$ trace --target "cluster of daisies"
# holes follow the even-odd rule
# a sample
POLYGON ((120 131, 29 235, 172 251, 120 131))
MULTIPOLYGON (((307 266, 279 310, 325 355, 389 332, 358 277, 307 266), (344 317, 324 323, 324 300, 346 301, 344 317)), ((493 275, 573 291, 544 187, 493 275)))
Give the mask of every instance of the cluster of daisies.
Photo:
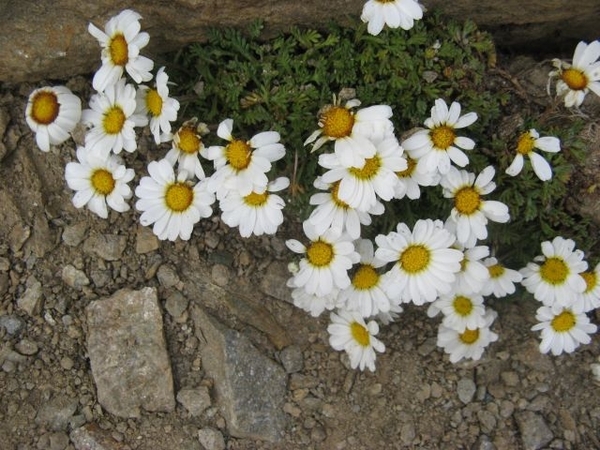
POLYGON ((187 120, 175 132, 170 124, 178 119, 179 102, 169 96, 169 78, 163 66, 153 75, 154 62, 139 53, 149 42, 149 34, 140 30, 140 14, 126 9, 107 22, 103 31, 90 23, 88 30, 100 43, 102 64, 93 77, 94 92, 89 101, 89 108, 82 111, 80 99, 64 86, 39 88, 30 95, 26 110, 27 122, 36 134, 36 141, 40 149, 47 152, 51 147, 67 140, 78 123, 86 126, 85 143, 76 149, 77 162, 68 162, 65 172, 67 184, 74 191, 73 204, 78 208, 87 207, 102 218, 108 218, 108 207, 121 213, 130 210, 129 201, 134 194, 129 186, 135 175, 133 170, 125 166, 121 152, 134 153, 137 149, 137 129, 148 126, 156 145, 170 143, 171 147, 162 160, 149 162, 147 176, 142 177, 135 189, 135 208, 141 213, 140 224, 151 227, 160 240, 190 239, 195 224, 213 213, 212 206, 217 199, 222 213, 222 220, 231 227, 238 227, 242 236, 274 234, 283 220, 284 199, 273 193, 285 189, 290 183, 284 176, 271 181, 266 177, 273 163, 286 155, 278 132, 270 131, 260 133, 247 140, 233 137, 233 120, 227 119, 218 125, 217 136, 225 141, 225 145, 205 146, 202 138, 209 130, 195 119, 187 120), (213 162, 214 173, 207 178, 199 157, 213 162))
MULTIPOLYGON (((293 276, 288 281, 295 305, 316 317, 330 311, 330 345, 348 354, 352 368, 375 370, 376 353, 385 352, 385 346, 377 337, 380 325, 397 319, 405 304, 428 305, 428 316, 441 316, 437 342, 453 362, 481 357, 485 348, 499 337, 491 329, 497 314, 483 303, 486 296, 500 298, 514 293, 519 282, 541 302, 534 330, 542 330, 541 352, 572 352, 579 344, 588 343, 596 328, 584 314, 600 306, 600 264, 591 272, 573 241, 560 237, 542 244, 543 255, 518 272, 502 265, 485 244, 489 222, 505 223, 510 220, 507 205, 486 197, 495 190, 495 169, 490 165, 477 174, 466 170, 475 143, 464 130, 478 119, 476 112, 462 113, 460 103, 437 99, 422 127, 400 143, 392 122, 392 107, 383 104, 364 107, 354 97, 343 102, 335 97, 333 103, 320 108, 317 128, 304 142, 314 150, 330 149, 317 157, 322 173, 314 179, 315 194, 309 199, 314 208, 303 226, 305 240, 288 239, 287 246, 301 257, 289 266, 293 276), (419 200, 422 187, 439 186, 453 210, 445 220, 419 219, 412 228, 401 222, 389 234, 380 234, 372 241, 363 238, 362 228, 371 224, 373 215, 384 214, 387 202, 419 200)), ((65 142, 79 123, 86 127, 85 142, 76 149, 77 162, 67 163, 65 174, 67 185, 74 191, 73 204, 78 208, 86 207, 102 218, 108 218, 108 207, 120 213, 130 209, 129 201, 135 195, 140 224, 151 227, 160 240, 190 239, 195 224, 213 213, 213 203, 218 202, 223 222, 238 229, 242 237, 275 233, 283 221, 284 200, 277 193, 290 186, 287 177, 268 179, 273 165, 287 153, 278 132, 263 131, 248 139, 235 137, 232 119, 223 119, 215 132, 224 145, 204 146, 208 127, 194 118, 173 129, 180 103, 169 95, 169 78, 162 66, 153 76, 154 62, 139 53, 149 42, 149 34, 140 31, 140 14, 126 9, 108 21, 103 31, 90 23, 88 30, 100 42, 102 64, 94 76, 89 108, 82 111, 80 99, 64 86, 39 88, 30 94, 25 114, 41 151, 65 142), (150 162, 134 191, 128 186, 136 174, 124 164, 125 153, 135 153, 139 131, 147 125, 156 145, 171 145, 163 159, 150 162), (206 176, 200 157, 213 162, 212 175, 206 176)), ((589 90, 600 95, 600 41, 578 45, 571 65, 557 60, 549 79, 558 78, 556 90, 567 106, 579 106, 589 90)), ((361 15, 371 35, 380 33, 384 27, 410 29, 424 12, 416 0, 368 0, 361 15)), ((527 156, 535 173, 543 182, 552 178, 552 167, 538 151, 559 153, 560 141, 531 129, 523 132, 516 145, 514 159, 505 172, 514 177, 523 170, 527 156)))

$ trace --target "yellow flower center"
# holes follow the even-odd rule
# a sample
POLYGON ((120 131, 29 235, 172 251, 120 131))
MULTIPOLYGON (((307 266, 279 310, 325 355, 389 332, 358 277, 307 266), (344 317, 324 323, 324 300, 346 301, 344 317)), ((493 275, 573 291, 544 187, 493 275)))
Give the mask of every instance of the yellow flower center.
POLYGON ((502 276, 505 272, 505 268, 499 264, 495 264, 493 265, 488 267, 488 271, 491 278, 498 278, 502 276))
POLYGON ((352 322, 350 326, 351 333, 354 340, 360 344, 361 346, 365 347, 369 346, 370 342, 370 335, 367 328, 357 322, 352 322))
POLYGON ((176 142, 178 149, 187 154, 194 154, 198 152, 200 148, 201 139, 191 127, 183 127, 178 130, 177 135, 177 140, 176 142))
POLYGON ((244 201, 247 205, 255 207, 259 207, 264 205, 267 201, 269 193, 266 191, 263 193, 257 193, 253 192, 248 195, 244 197, 244 201))
POLYGON ((111 40, 109 46, 109 50, 112 61, 114 65, 121 66, 125 66, 128 62, 128 44, 123 34, 116 34, 111 40))
POLYGON ((564 310, 563 312, 553 318, 551 322, 551 327, 557 332, 566 332, 572 329, 576 324, 576 317, 572 312, 568 310, 564 310))
POLYGON ((588 79, 585 73, 577 69, 573 68, 568 68, 561 73, 561 78, 567 85, 571 90, 581 90, 585 89, 588 85, 588 79))
POLYGON ((355 121, 354 116, 349 110, 344 107, 338 106, 334 106, 327 109, 320 117, 320 122, 322 125, 323 134, 329 137, 336 139, 346 137, 350 135, 355 121))
POLYGON ((53 122, 59 114, 60 106, 56 94, 52 92, 40 91, 33 97, 31 116, 36 122, 43 125, 47 125, 53 122))
POLYGON ((456 296, 453 302, 453 307, 456 313, 461 316, 465 317, 471 314, 474 307, 472 301, 468 297, 460 296, 456 296))
POLYGON ((364 165, 361 169, 355 168, 350 168, 349 171, 353 176, 362 180, 368 180, 375 176, 378 173, 381 166, 381 160, 376 154, 374 157, 366 159, 364 165))
POLYGON ((188 209, 192 203, 194 196, 194 192, 191 186, 183 182, 177 182, 168 186, 165 197, 165 200, 167 208, 175 212, 182 212, 188 209))
POLYGON ((95 191, 105 196, 113 192, 115 185, 115 181, 113 176, 111 172, 105 169, 98 169, 94 171, 91 177, 91 183, 95 191))
POLYGON ((354 275, 352 279, 352 283, 354 287, 358 290, 368 290, 377 285, 380 277, 379 273, 374 269, 374 267, 368 264, 362 264, 358 269, 354 275))
POLYGON ((331 193, 332 199, 334 203, 338 208, 347 209, 349 208, 349 205, 340 199, 338 195, 340 183, 340 181, 337 181, 331 185, 331 193))
POLYGON ((307 252, 307 256, 308 260, 313 266, 317 267, 321 267, 328 266, 334 258, 334 253, 332 244, 319 240, 314 242, 308 247, 307 252))
POLYGON ((588 293, 594 289, 597 285, 598 280, 595 272, 582 272, 584 273, 580 273, 580 274, 584 279, 586 283, 586 289, 583 293, 588 293))
POLYGON ((406 155, 407 165, 407 169, 406 169, 402 171, 396 172, 396 175, 401 178, 406 178, 411 177, 417 165, 417 161, 407 156, 406 155))
POLYGON ((519 138, 517 146, 517 152, 522 155, 527 155, 533 151, 535 144, 535 137, 531 136, 530 132, 524 132, 519 138))
POLYGON ((116 134, 120 133, 122 129, 126 119, 125 115, 120 106, 114 106, 104 115, 103 124, 104 129, 107 134, 116 134))
POLYGON ((430 260, 430 251, 422 245, 410 245, 401 254, 399 261, 404 271, 410 274, 415 274, 424 270, 428 267, 430 260))
POLYGON ((146 105, 148 110, 152 116, 157 117, 161 115, 163 103, 163 100, 156 89, 149 89, 146 95, 146 105))
POLYGON ((567 278, 569 274, 569 269, 565 262, 560 258, 552 257, 548 258, 540 268, 540 275, 543 280, 548 283, 554 285, 560 285, 564 283, 567 278))
POLYGON ((433 128, 430 132, 430 137, 433 144, 437 149, 443 150, 447 150, 454 142, 456 138, 456 135, 453 128, 446 125, 443 125, 438 127, 433 128))
POLYGON ((473 330, 469 329, 465 329, 465 331, 464 332, 459 334, 459 339, 465 344, 470 345, 476 342, 479 338, 479 329, 475 329, 473 330))
POLYGON ((459 190, 455 195, 455 207, 459 213, 466 215, 470 215, 477 211, 481 204, 481 199, 479 193, 472 187, 464 187, 459 190))
POLYGON ((251 148, 247 142, 240 140, 233 140, 227 145, 226 150, 226 157, 229 163, 235 170, 240 171, 246 169, 249 165, 251 161, 251 148))

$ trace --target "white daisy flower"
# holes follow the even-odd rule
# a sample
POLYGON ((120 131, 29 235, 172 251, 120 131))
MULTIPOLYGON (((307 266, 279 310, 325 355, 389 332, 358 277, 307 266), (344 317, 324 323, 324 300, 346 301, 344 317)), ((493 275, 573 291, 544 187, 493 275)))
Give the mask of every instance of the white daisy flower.
POLYGON ((76 208, 81 208, 86 205, 93 212, 105 220, 108 216, 107 204, 115 211, 122 212, 128 211, 130 207, 126 201, 132 197, 132 192, 128 184, 134 177, 134 170, 126 168, 117 156, 110 154, 106 155, 90 151, 84 147, 78 147, 76 154, 79 162, 70 162, 66 165, 65 176, 68 186, 76 192, 73 198, 73 203, 76 208))
POLYGON ((321 177, 317 177, 314 182, 315 187, 322 190, 327 190, 327 192, 316 193, 311 196, 309 203, 316 206, 307 220, 315 229, 318 234, 322 234, 329 228, 335 228, 343 232, 347 232, 352 239, 359 239, 361 232, 361 225, 371 225, 371 215, 381 215, 384 211, 384 205, 378 201, 367 211, 360 211, 355 208, 350 207, 347 203, 341 200, 338 195, 340 182, 329 184, 323 182, 321 177))
POLYGON ((360 256, 360 261, 351 277, 351 283, 347 288, 340 291, 340 299, 345 305, 344 309, 351 311, 357 311, 365 318, 384 312, 385 313, 389 311, 391 306, 389 299, 382 287, 382 277, 380 273, 377 269, 383 267, 386 263, 377 259, 374 254, 373 244, 370 240, 364 239, 355 240, 355 247, 360 256))
POLYGON ((583 312, 587 312, 600 307, 600 263, 595 266, 595 269, 579 273, 584 279, 586 283, 586 290, 580 295, 583 302, 583 312))
POLYGON ((539 348, 541 353, 545 354, 549 352, 556 356, 564 352, 571 353, 581 344, 588 344, 592 341, 589 335, 597 332, 597 326, 592 324, 582 309, 583 303, 580 302, 568 307, 556 304, 552 307, 547 306, 543 306, 538 309, 536 315, 536 319, 539 322, 531 328, 532 332, 541 330, 541 342, 539 348))
POLYGON ((483 303, 483 296, 476 294, 466 294, 459 291, 448 294, 442 294, 436 301, 432 303, 432 307, 436 308, 443 313, 443 319, 442 324, 461 333, 468 329, 474 330, 485 326, 485 307, 483 303))
POLYGON ((487 283, 485 283, 480 292, 482 296, 488 296, 493 294, 496 298, 501 298, 514 293, 516 289, 515 283, 520 283, 523 277, 520 272, 501 265, 495 257, 485 258, 483 262, 487 269, 489 274, 489 278, 487 283))
POLYGON ((112 150, 116 155, 124 149, 128 152, 134 152, 137 148, 136 134, 134 128, 136 126, 141 127, 147 124, 148 120, 145 115, 136 113, 136 92, 134 86, 126 83, 122 77, 113 85, 108 86, 105 91, 93 95, 90 100, 90 108, 82 111, 82 122, 91 127, 85 137, 86 147, 91 151, 99 151, 107 154, 112 150))
POLYGON ((567 63, 557 59, 553 59, 553 65, 557 68, 549 74, 549 83, 552 78, 558 78, 556 86, 556 95, 564 98, 565 107, 579 107, 583 102, 585 97, 590 90, 600 97, 600 60, 600 41, 596 40, 587 45, 584 41, 578 43, 574 53, 572 64, 567 63))
POLYGON ((495 311, 488 309, 484 317, 485 321, 484 325, 480 327, 472 329, 468 328, 461 332, 441 324, 438 329, 437 346, 444 349, 445 353, 449 354, 449 358, 450 362, 455 363, 464 358, 469 359, 476 360, 480 359, 485 349, 491 342, 495 342, 498 338, 497 334, 491 331, 490 327, 497 316, 495 311))
POLYGON ((425 120, 424 124, 428 129, 418 131, 403 141, 402 145, 412 158, 418 159, 417 171, 422 172, 438 171, 442 175, 448 173, 452 162, 461 167, 466 166, 469 161, 467 155, 461 150, 472 150, 475 146, 475 142, 468 137, 457 136, 456 130, 467 127, 475 122, 478 117, 474 111, 461 116, 461 105, 457 102, 453 102, 449 109, 443 99, 437 99, 431 110, 431 117, 425 120))
POLYGON ((394 198, 401 199, 405 197, 405 196, 412 200, 420 199, 420 186, 435 186, 439 184, 441 176, 436 172, 420 172, 416 169, 418 161, 406 153, 404 156, 407 162, 407 167, 405 170, 397 172, 398 181, 395 186, 395 191, 394 198))
POLYGON ((588 268, 587 262, 583 260, 584 254, 580 249, 575 250, 575 241, 557 236, 551 241, 544 241, 541 245, 543 255, 535 257, 533 262, 528 263, 526 267, 519 270, 523 278, 521 283, 537 300, 543 302, 547 307, 556 304, 566 307, 570 307, 586 289, 586 281, 580 274, 588 268))
POLYGON ((363 211, 368 211, 376 205, 378 197, 385 201, 390 201, 394 197, 395 185, 399 182, 396 172, 407 169, 407 163, 402 155, 403 149, 393 135, 381 141, 375 141, 376 152, 372 157, 365 159, 364 165, 360 167, 345 167, 336 154, 321 154, 318 163, 329 171, 322 175, 322 180, 326 183, 340 182, 337 194, 340 199, 351 207, 363 211))
POLYGON ((318 129, 309 136, 303 145, 307 145, 314 142, 312 151, 316 151, 327 141, 334 141, 334 151, 343 167, 363 167, 365 159, 372 158, 376 152, 375 147, 371 140, 381 140, 393 134, 393 125, 390 119, 392 115, 391 107, 387 105, 377 105, 360 109, 354 113, 351 109, 359 106, 361 102, 356 99, 350 100, 343 107, 334 99, 334 104, 325 106, 319 113, 318 129))
POLYGON ((140 222, 144 227, 153 224, 153 232, 161 240, 175 241, 178 237, 184 240, 189 240, 195 224, 202 218, 209 217, 212 213, 211 206, 214 202, 214 195, 207 191, 205 180, 194 184, 187 180, 188 174, 184 171, 180 171, 176 178, 173 168, 168 161, 164 160, 149 162, 148 169, 149 176, 143 177, 135 190, 135 194, 139 199, 135 205, 136 209, 141 212, 140 222))
POLYGON ((552 170, 550 165, 547 160, 532 150, 537 149, 551 153, 556 153, 560 151, 560 140, 555 137, 539 137, 539 133, 534 128, 520 135, 517 145, 516 155, 510 166, 506 169, 506 173, 511 176, 515 176, 520 173, 524 165, 524 157, 529 156, 533 170, 537 177, 542 181, 546 181, 552 178, 552 170))
POLYGON ((468 248, 473 247, 478 240, 486 239, 488 235, 487 227, 488 219, 494 222, 505 223, 510 219, 508 208, 505 204, 498 201, 483 200, 483 196, 488 194, 494 190, 496 185, 492 180, 496 170, 491 166, 487 166, 476 178, 473 173, 451 167, 446 176, 442 178, 441 183, 444 197, 454 199, 454 207, 446 223, 449 230, 456 233, 458 242, 468 248))
POLYGON ((137 103, 137 113, 147 115, 149 115, 149 125, 156 144, 171 141, 171 123, 177 119, 177 115, 180 105, 176 99, 169 97, 168 76, 165 72, 162 66, 158 71, 156 76, 154 89, 148 86, 142 85, 138 87, 136 99, 137 103))
POLYGON ((218 126, 217 136, 230 142, 225 146, 212 146, 201 150, 202 156, 213 161, 215 172, 208 180, 208 187, 211 192, 216 192, 218 200, 225 196, 228 191, 234 189, 244 196, 248 195, 252 192, 261 192, 266 189, 268 182, 266 174, 271 168, 271 163, 280 159, 285 155, 285 147, 279 142, 280 134, 274 131, 261 132, 247 141, 234 138, 232 134, 233 119, 226 119, 218 126))
POLYGON ((373 320, 367 323, 365 321, 358 312, 352 312, 341 310, 336 313, 331 313, 331 323, 328 327, 327 330, 330 335, 329 340, 331 347, 338 351, 345 351, 349 357, 351 366, 354 370, 358 367, 361 371, 366 367, 374 373, 375 367, 376 352, 381 353, 385 351, 385 345, 375 337, 379 331, 379 325, 373 320))
POLYGON ((202 139, 201 135, 204 131, 208 131, 203 123, 196 125, 197 119, 194 118, 183 123, 183 124, 173 136, 172 147, 164 157, 173 167, 177 162, 179 170, 184 170, 189 174, 195 175, 198 180, 203 180, 206 176, 200 160, 200 153, 205 148, 202 139))
POLYGON ((292 251, 306 255, 299 261, 299 271, 293 276, 293 287, 304 287, 307 293, 316 295, 321 297, 330 294, 334 288, 343 289, 349 286, 351 282, 347 272, 360 258, 359 254, 355 251, 354 244, 347 235, 340 235, 339 230, 330 229, 321 235, 317 234, 312 226, 305 221, 303 225, 304 231, 311 243, 307 246, 294 239, 287 240, 286 245, 292 251))
POLYGON ((259 236, 265 234, 271 235, 275 233, 284 220, 282 210, 285 205, 285 201, 279 196, 271 193, 281 191, 289 186, 289 179, 285 177, 280 177, 268 184, 266 190, 262 192, 256 192, 254 191, 244 197, 235 190, 229 191, 225 197, 219 201, 219 205, 222 212, 221 218, 229 227, 239 227, 240 235, 245 238, 254 235, 259 236))
POLYGON ((414 25, 414 21, 423 18, 423 10, 418 1, 412 0, 370 0, 365 3, 362 10, 361 19, 364 23, 368 23, 368 32, 373 35, 377 35, 382 31, 384 24, 393 29, 400 27, 405 30, 411 29, 414 25))
POLYGON ((489 255, 489 247, 485 246, 476 246, 468 249, 460 249, 463 253, 463 258, 461 262, 461 269, 456 275, 456 280, 454 284, 455 292, 460 292, 466 294, 475 294, 480 293, 484 286, 489 284, 490 273, 481 260, 489 255))
POLYGON ((27 124, 35 134, 36 142, 41 151, 48 152, 51 145, 58 145, 66 141, 81 118, 81 100, 65 86, 56 86, 54 87, 44 87, 34 90, 29 96, 26 108, 25 117, 27 124))
POLYGON ((387 235, 378 235, 375 240, 378 246, 375 255, 378 259, 388 262, 393 262, 394 266, 384 276, 384 289, 392 302, 412 302, 417 305, 421 305, 426 302, 433 302, 439 294, 450 292, 464 254, 460 251, 451 247, 456 238, 444 228, 441 220, 419 219, 416 223, 412 231, 403 223, 398 223, 397 232, 392 232, 387 235))
POLYGON ((339 289, 334 289, 328 294, 324 296, 315 296, 317 295, 307 293, 304 288, 294 288, 294 282, 292 277, 288 282, 287 285, 292 288, 291 295, 295 306, 309 313, 313 317, 318 317, 326 310, 330 311, 342 305, 339 299, 339 289))
POLYGON ((140 32, 141 26, 139 22, 142 16, 131 10, 123 10, 118 15, 113 17, 107 22, 103 31, 90 23, 88 27, 89 33, 98 40, 102 48, 102 65, 95 74, 93 80, 93 86, 96 91, 102 92, 109 86, 115 84, 122 76, 125 69, 134 81, 138 84, 152 79, 153 61, 139 54, 140 50, 149 43, 149 34, 145 32, 140 32))

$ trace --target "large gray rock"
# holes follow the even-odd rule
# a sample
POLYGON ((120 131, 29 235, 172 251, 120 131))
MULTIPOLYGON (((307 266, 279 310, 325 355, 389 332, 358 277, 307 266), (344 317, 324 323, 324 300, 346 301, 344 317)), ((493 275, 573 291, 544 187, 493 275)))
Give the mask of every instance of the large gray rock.
MULTIPOLYGON (((84 2, 73 0, 58 0, 51 2, 41 2, 36 0, 0 1, 0 81, 15 82, 48 79, 63 79, 78 74, 90 73, 100 66, 100 49, 98 43, 86 32, 89 21, 102 28, 106 21, 125 7, 122 2, 111 0, 84 2)), ((359 16, 366 0, 335 0, 324 2, 320 0, 280 0, 276 1, 254 0, 177 0, 170 2, 149 2, 142 0, 131 0, 126 7, 138 11, 143 17, 142 27, 152 35, 149 46, 143 50, 143 54, 153 56, 164 51, 177 49, 188 43, 203 40, 209 28, 221 26, 244 26, 259 18, 264 20, 270 32, 287 29, 292 25, 319 27, 334 19, 339 22, 347 22, 348 15, 359 16)), ((462 20, 470 18, 494 33, 499 43, 505 46, 526 45, 548 50, 561 44, 572 45, 570 41, 582 39, 590 40, 597 38, 597 18, 600 11, 598 0, 579 0, 575 9, 570 0, 541 0, 525 2, 518 0, 457 0, 450 2, 443 0, 423 0, 428 9, 439 9, 448 15, 462 20)))
POLYGON ((91 302, 86 309, 88 327, 87 344, 92 373, 97 389, 98 401, 108 412, 121 417, 139 417, 141 408, 150 411, 172 411, 175 405, 172 373, 164 338, 162 317, 155 288, 144 288, 138 291, 123 289, 115 293, 112 297, 91 302))
POLYGON ((283 406, 286 393, 287 375, 280 366, 257 350, 246 337, 234 330, 227 328, 196 306, 192 310, 192 317, 194 321, 197 335, 203 344, 201 348, 202 363, 207 373, 214 381, 217 404, 221 409, 226 420, 229 433, 234 437, 257 439, 275 442, 281 440, 285 427, 285 416, 283 406))

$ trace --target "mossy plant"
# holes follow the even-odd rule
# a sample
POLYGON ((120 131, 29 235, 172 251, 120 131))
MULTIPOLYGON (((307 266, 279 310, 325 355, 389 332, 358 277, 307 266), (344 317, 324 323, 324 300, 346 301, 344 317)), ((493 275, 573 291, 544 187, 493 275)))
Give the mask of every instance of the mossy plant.
MULTIPOLYGON (((331 23, 325 30, 291 28, 288 32, 269 39, 262 39, 263 23, 255 22, 248 30, 222 29, 209 31, 208 42, 195 44, 173 55, 172 78, 179 81, 179 96, 183 100, 182 117, 197 117, 213 130, 224 117, 234 118, 236 133, 247 136, 269 129, 280 132, 288 153, 273 171, 293 180, 287 198, 291 212, 301 220, 309 213, 308 196, 313 193, 312 182, 320 172, 316 156, 302 143, 317 127, 317 113, 323 105, 330 103, 334 95, 355 95, 364 105, 387 104, 393 108, 397 136, 422 124, 436 98, 460 102, 464 112, 475 111, 480 119, 468 129, 468 135, 477 142, 477 147, 469 153, 470 164, 466 169, 477 174, 488 165, 495 166, 497 189, 492 196, 509 206, 512 220, 509 224, 490 226, 489 244, 497 255, 505 252, 510 261, 518 266, 530 260, 539 250, 539 243, 560 234, 573 238, 582 249, 589 250, 594 245, 589 222, 568 213, 564 203, 571 171, 585 155, 578 134, 582 122, 577 120, 559 124, 529 120, 526 128, 515 130, 514 141, 499 138, 497 128, 500 120, 519 100, 495 72, 496 52, 491 36, 477 29, 473 22, 457 23, 436 14, 429 14, 409 31, 395 30, 375 36, 369 35, 361 22, 347 28, 331 23), (537 128, 546 135, 553 135, 561 138, 563 151, 549 157, 555 174, 551 181, 543 183, 529 169, 514 179, 503 173, 514 156, 514 150, 519 133, 529 128, 537 128)), ((453 204, 442 196, 440 187, 423 189, 419 201, 397 200, 387 205, 386 212, 368 231, 369 236, 387 232, 401 220, 411 225, 420 218, 446 219, 453 204)), ((532 116, 539 113, 527 105, 532 116)))

